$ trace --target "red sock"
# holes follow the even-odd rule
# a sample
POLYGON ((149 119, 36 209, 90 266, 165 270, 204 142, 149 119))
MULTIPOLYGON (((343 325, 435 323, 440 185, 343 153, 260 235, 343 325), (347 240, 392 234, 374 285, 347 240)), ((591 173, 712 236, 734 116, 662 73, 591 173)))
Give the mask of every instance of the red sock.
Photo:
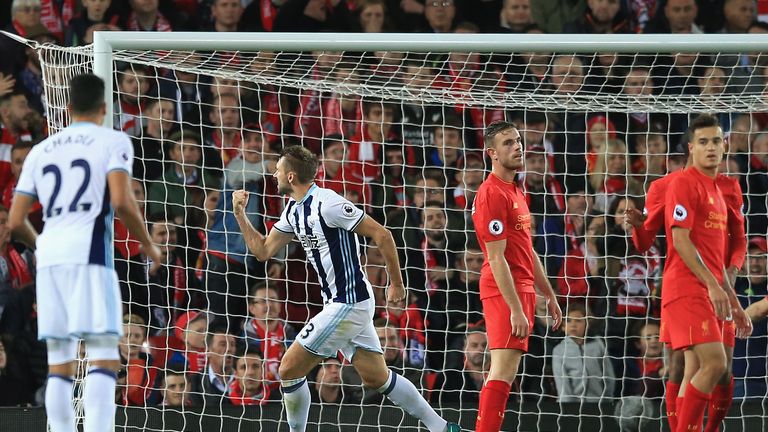
POLYGON ((705 432, 718 432, 720 425, 726 416, 729 410, 733 400, 733 379, 732 377, 730 383, 726 385, 720 385, 716 386, 713 392, 709 407, 707 425, 706 423, 705 432))
POLYGON ((665 393, 666 411, 670 431, 675 432, 677 428, 677 400, 680 387, 680 383, 674 383, 667 380, 665 393))
POLYGON ((711 398, 711 394, 706 394, 696 389, 692 383, 688 383, 686 387, 684 401, 682 407, 678 402, 678 432, 700 432, 703 420, 705 410, 711 398))
POLYGON ((502 423, 511 386, 506 382, 498 380, 486 381, 481 391, 478 413, 476 424, 476 432, 499 432, 502 423))

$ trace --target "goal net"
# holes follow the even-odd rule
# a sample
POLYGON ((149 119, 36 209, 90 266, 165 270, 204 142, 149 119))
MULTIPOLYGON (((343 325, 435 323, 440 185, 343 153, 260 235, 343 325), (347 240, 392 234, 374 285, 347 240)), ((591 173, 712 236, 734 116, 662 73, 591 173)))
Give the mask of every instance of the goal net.
MULTIPOLYGON (((597 45, 568 52, 532 52, 511 48, 494 52, 460 52, 456 50, 375 49, 257 50, 166 49, 114 50, 111 62, 113 127, 126 131, 135 142, 134 185, 154 240, 163 247, 168 258, 159 274, 149 275, 138 249, 118 226, 115 247, 129 335, 120 347, 124 358, 118 427, 165 428, 256 427, 260 430, 283 430, 277 370, 281 354, 308 320, 322 308, 321 284, 299 243, 292 243, 274 259, 261 264, 248 254, 232 214, 231 191, 249 190, 248 216, 262 233, 271 228, 285 205, 271 178, 279 149, 296 143, 311 149, 322 161, 317 183, 343 195, 393 232, 409 294, 404 304, 387 305, 385 291, 388 281, 381 254, 369 243, 355 264, 364 270, 376 293, 376 324, 389 366, 413 381, 434 407, 446 417, 473 429, 479 390, 489 367, 478 286, 482 257, 471 223, 472 200, 490 165, 483 152, 483 128, 497 119, 515 121, 523 138, 526 167, 518 179, 526 192, 535 247, 570 323, 553 333, 544 302, 539 300, 528 353, 522 361, 508 406, 505 429, 550 430, 578 425, 583 430, 662 430, 665 372, 658 322, 666 243, 662 233, 646 253, 636 250, 621 223, 624 208, 641 208, 650 183, 684 165, 685 130, 692 116, 711 112, 721 120, 730 148, 721 170, 739 181, 744 197, 749 256, 735 284, 745 306, 765 295, 765 252, 768 149, 764 57, 758 52, 718 52, 712 45, 700 40, 700 52, 668 52, 663 48, 612 52, 597 45)), ((416 427, 415 421, 360 385, 361 379, 343 359, 330 359, 310 375, 312 393, 311 428, 322 430, 395 430, 416 427)), ((756 322, 755 336, 735 346, 736 397, 727 430, 764 422, 766 326, 756 322)), ((93 68, 93 48, 37 47, 44 65, 46 106, 51 133, 67 125, 67 82, 73 75, 93 68)), ((191 36, 205 42, 206 33, 191 36)))

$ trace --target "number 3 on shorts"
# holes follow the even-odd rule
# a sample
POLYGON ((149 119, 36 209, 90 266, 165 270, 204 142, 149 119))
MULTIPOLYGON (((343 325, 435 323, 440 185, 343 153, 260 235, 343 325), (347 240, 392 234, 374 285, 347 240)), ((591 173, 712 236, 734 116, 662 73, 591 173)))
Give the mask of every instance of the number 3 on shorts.
POLYGON ((309 323, 305 328, 304 333, 300 335, 302 339, 305 339, 309 337, 310 332, 314 330, 314 325, 313 323, 309 323))

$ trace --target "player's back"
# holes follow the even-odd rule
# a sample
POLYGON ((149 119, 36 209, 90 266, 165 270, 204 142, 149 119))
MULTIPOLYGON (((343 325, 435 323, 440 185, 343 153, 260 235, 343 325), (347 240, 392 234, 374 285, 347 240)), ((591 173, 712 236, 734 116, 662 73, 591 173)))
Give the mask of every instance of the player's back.
POLYGON ((113 215, 107 181, 107 172, 117 169, 124 170, 129 173, 133 155, 130 140, 124 133, 90 123, 81 122, 73 124, 35 146, 25 161, 16 192, 35 195, 43 206, 45 227, 38 239, 36 256, 38 267, 63 264, 96 264, 112 266, 113 215))

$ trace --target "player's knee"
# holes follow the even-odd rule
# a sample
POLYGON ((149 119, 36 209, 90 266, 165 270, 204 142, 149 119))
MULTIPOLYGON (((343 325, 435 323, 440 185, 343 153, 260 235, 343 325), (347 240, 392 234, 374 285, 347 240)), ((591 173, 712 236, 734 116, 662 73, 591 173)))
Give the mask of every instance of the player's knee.
POLYGON ((725 358, 719 358, 719 356, 713 356, 713 358, 709 359, 702 367, 708 374, 716 380, 720 380, 727 372, 727 367, 726 363, 725 358))
POLYGON ((288 361, 283 360, 280 364, 278 370, 278 374, 281 380, 294 380, 304 378, 303 376, 299 376, 296 368, 288 361))
POLYGON ((365 376, 361 375, 361 379, 363 384, 367 387, 373 389, 379 389, 386 385, 389 379, 389 371, 384 373, 370 374, 364 374, 365 376))

